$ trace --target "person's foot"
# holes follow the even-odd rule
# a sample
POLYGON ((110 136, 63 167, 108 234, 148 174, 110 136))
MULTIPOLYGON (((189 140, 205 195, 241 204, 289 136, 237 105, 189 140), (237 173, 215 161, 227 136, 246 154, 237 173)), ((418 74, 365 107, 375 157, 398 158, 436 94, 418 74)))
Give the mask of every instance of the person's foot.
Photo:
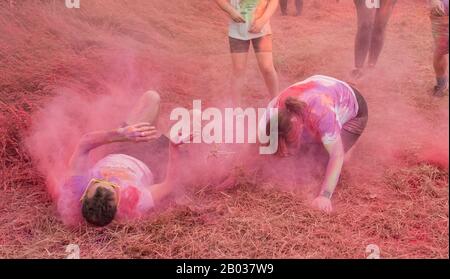
POLYGON ((358 80, 362 78, 364 74, 363 70, 359 68, 355 68, 357 69, 352 70, 350 74, 351 78, 354 80, 358 80))
POLYGON ((433 90, 433 96, 438 97, 443 97, 445 96, 447 92, 449 87, 449 83, 447 79, 445 78, 438 78, 437 83, 433 90))
POLYGON ((288 15, 287 12, 282 12, 282 16, 287 16, 288 15))
POLYGON ((299 17, 303 14, 301 12, 297 12, 295 16, 298 17, 299 17))
POLYGON ((446 92, 448 89, 448 85, 445 87, 443 87, 435 86, 433 90, 433 96, 438 97, 443 97, 447 95, 446 93, 448 92, 446 92))

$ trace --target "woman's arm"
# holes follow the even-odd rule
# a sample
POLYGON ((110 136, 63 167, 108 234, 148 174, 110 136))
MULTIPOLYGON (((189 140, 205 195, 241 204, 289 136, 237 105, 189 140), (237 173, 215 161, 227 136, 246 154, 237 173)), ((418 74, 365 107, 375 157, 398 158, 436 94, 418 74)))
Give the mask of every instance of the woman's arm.
POLYGON ((229 2, 228 0, 215 0, 215 1, 223 11, 225 11, 231 18, 231 19, 237 23, 245 23, 245 20, 239 12, 235 9, 233 7, 229 2))
POLYGON ((277 9, 279 4, 279 0, 269 0, 269 2, 267 6, 265 11, 261 17, 255 19, 250 28, 249 32, 252 33, 260 33, 262 29, 269 21, 277 9))
POLYGON ((140 142, 154 140, 157 136, 157 130, 148 123, 140 123, 138 124, 132 125, 114 130, 106 131, 98 131, 85 134, 80 140, 69 162, 69 175, 80 175, 84 173, 87 167, 88 157, 90 151, 103 145, 118 142, 130 141, 135 142, 140 142))
POLYGON ((269 0, 269 2, 266 9, 264 13, 259 19, 267 23, 273 15, 277 9, 279 4, 279 0, 269 0))
POLYGON ((313 202, 313 206, 328 213, 332 211, 331 198, 338 183, 344 161, 345 153, 340 135, 337 140, 329 144, 324 145, 329 154, 329 160, 326 171, 325 177, 322 185, 320 194, 313 202))
POLYGON ((66 176, 65 182, 61 186, 57 202, 58 211, 66 225, 75 225, 81 222, 81 212, 79 199, 81 195, 78 190, 88 183, 84 176, 88 167, 89 153, 92 150, 103 145, 116 142, 123 142, 127 141, 136 142, 150 141, 156 138, 157 133, 156 129, 147 123, 142 123, 108 131, 98 131, 85 134, 80 140, 69 162, 69 170, 66 176))

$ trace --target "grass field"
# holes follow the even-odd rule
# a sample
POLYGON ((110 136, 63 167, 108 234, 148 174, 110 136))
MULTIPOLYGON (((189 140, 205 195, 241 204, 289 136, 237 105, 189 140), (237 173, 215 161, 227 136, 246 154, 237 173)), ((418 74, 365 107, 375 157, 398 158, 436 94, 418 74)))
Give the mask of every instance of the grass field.
MULTIPOLYGON (((202 179, 187 188, 188 201, 181 204, 171 200, 147 219, 124 224, 115 223, 105 228, 93 228, 86 225, 78 228, 66 228, 59 219, 45 183, 61 174, 75 142, 82 132, 108 122, 109 103, 102 107, 95 107, 104 96, 118 96, 116 100, 127 100, 148 89, 158 90, 162 97, 162 116, 177 106, 191 106, 193 98, 200 99, 207 105, 219 104, 226 96, 230 65, 226 30, 227 19, 211 1, 203 0, 122 0, 81 0, 82 9, 66 9, 61 1, 0 1, 0 258, 65 258, 67 244, 78 244, 83 258, 367 258, 366 245, 375 244, 381 248, 381 258, 449 258, 448 190, 448 97, 437 99, 430 96, 433 83, 431 26, 424 1, 399 0, 388 29, 385 47, 377 68, 357 85, 369 103, 370 119, 366 132, 346 163, 334 200, 335 211, 328 216, 309 208, 311 197, 305 189, 313 189, 319 185, 307 185, 293 180, 287 185, 275 179, 262 180, 250 172, 242 171, 238 187, 227 191, 214 190, 214 181, 202 179), (92 124, 92 116, 82 113, 94 108, 104 120, 92 124), (74 104, 85 104, 84 108, 71 109, 74 104)), ((345 80, 353 64, 353 42, 356 29, 353 1, 306 0, 303 17, 281 17, 278 11, 273 20, 275 61, 283 87, 314 74, 326 74, 345 80)), ((247 91, 244 100, 247 105, 263 107, 269 100, 253 56, 249 64, 247 91)), ((119 121, 116 115, 111 121, 119 121)))

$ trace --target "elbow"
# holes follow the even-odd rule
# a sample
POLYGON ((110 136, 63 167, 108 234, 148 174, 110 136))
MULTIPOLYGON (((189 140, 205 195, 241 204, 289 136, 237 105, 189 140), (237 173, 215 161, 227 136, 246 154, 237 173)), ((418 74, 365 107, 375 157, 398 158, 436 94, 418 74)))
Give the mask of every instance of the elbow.
POLYGON ((91 137, 89 133, 87 134, 83 134, 80 139, 79 142, 80 146, 81 144, 85 144, 89 143, 90 139, 90 137, 91 137))
POLYGON ((78 152, 83 152, 81 153, 87 152, 91 149, 92 143, 92 142, 90 134, 83 134, 78 143, 78 152))

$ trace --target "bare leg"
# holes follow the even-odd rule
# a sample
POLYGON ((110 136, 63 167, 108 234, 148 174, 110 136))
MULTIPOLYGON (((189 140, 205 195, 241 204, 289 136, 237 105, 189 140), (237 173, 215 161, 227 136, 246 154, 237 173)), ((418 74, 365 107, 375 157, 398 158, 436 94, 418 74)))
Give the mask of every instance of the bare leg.
POLYGON ((248 51, 244 53, 232 53, 231 55, 232 59, 233 69, 231 85, 231 95, 232 101, 234 106, 237 106, 241 104, 241 99, 244 88, 246 78, 245 78, 248 55, 248 51))
POLYGON ((272 98, 278 95, 279 91, 279 84, 278 75, 275 69, 273 61, 272 44, 272 35, 267 36, 253 40, 253 47, 255 51, 257 60, 259 67, 260 71, 262 74, 270 95, 272 98))
POLYGON ((433 62, 435 72, 437 78, 446 78, 447 74, 448 62, 448 58, 444 53, 444 55, 438 52, 435 52, 433 58, 434 56, 434 64, 433 62))
POLYGON ((280 6, 282 15, 287 15, 287 8, 288 0, 280 0, 280 6))
POLYGON ((370 47, 373 24, 375 13, 375 9, 371 9, 366 6, 365 0, 354 0, 357 12, 357 33, 355 41, 355 65, 356 69, 363 69, 364 65, 370 47))
POLYGON ((376 64, 383 47, 384 43, 385 33, 387 25, 392 14, 393 9, 396 3, 396 0, 385 0, 381 2, 381 7, 377 10, 374 23, 370 48, 369 61, 369 66, 373 68, 376 64))
POLYGON ((448 56, 439 51, 435 50, 434 57, 434 63, 433 63, 436 75, 436 85, 434 88, 433 96, 441 97, 445 96, 445 92, 448 88, 449 84, 447 73, 448 65, 448 56))
POLYGON ((296 0, 296 4, 297 16, 300 16, 302 14, 303 6, 303 0, 296 0))
POLYGON ((142 122, 146 122, 150 123, 155 126, 157 125, 160 109, 160 95, 155 91, 147 91, 142 95, 133 108, 130 114, 127 119, 127 124, 131 125, 136 124, 142 122))
POLYGON ((266 85, 270 94, 271 99, 272 98, 277 96, 279 92, 279 84, 278 75, 275 69, 273 61, 273 56, 272 52, 260 52, 255 54, 257 59, 260 71, 262 74, 266 85))

